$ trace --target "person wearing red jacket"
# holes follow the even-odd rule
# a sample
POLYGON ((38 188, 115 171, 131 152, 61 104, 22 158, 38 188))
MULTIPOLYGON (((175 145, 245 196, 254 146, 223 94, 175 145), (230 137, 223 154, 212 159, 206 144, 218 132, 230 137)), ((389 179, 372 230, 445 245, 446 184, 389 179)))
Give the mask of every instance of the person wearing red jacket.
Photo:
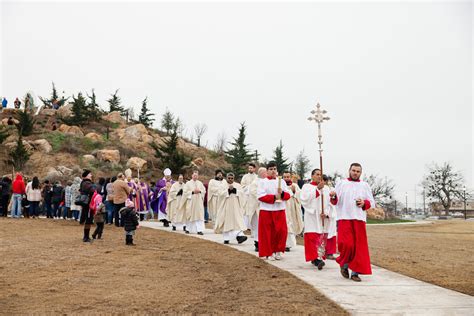
POLYGON ((12 185, 12 202, 11 217, 14 218, 20 218, 21 216, 22 202, 22 198, 25 193, 25 184, 22 176, 21 173, 17 173, 12 185))

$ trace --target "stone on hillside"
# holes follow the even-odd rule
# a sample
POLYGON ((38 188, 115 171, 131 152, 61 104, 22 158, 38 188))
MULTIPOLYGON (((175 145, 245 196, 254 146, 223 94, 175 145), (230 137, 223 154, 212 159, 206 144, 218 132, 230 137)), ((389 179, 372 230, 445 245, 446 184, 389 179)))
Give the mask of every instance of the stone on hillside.
POLYGON ((52 147, 49 142, 45 139, 39 139, 37 140, 31 141, 30 143, 35 149, 36 150, 44 153, 48 153, 52 151, 52 147))
POLYGON ((119 163, 120 159, 120 154, 119 150, 102 149, 97 151, 97 159, 101 161, 109 162, 114 163, 119 163))
POLYGON ((73 135, 80 136, 84 136, 84 134, 81 129, 77 126, 70 126, 65 124, 61 124, 58 130, 63 133, 73 135))
POLYGON ((131 157, 127 162, 126 166, 131 169, 136 170, 142 170, 140 171, 146 170, 147 166, 147 161, 141 158, 137 157, 131 157))
POLYGON ((148 135, 142 135, 142 142, 146 143, 147 144, 152 143, 154 139, 152 136, 148 135))
POLYGON ((385 218, 385 213, 383 209, 381 208, 369 208, 371 209, 367 210, 367 218, 371 219, 380 220, 384 220, 385 218))
POLYGON ((42 109, 39 114, 46 116, 54 116, 56 115, 56 111, 55 109, 51 109, 45 108, 47 109, 42 109))
POLYGON ((2 115, 6 117, 12 116, 13 117, 17 115, 15 114, 19 111, 17 109, 11 108, 6 108, 1 111, 2 115))
MULTIPOLYGON (((5 126, 8 126, 8 118, 5 118, 1 120, 1 124, 5 126)), ((19 121, 17 119, 13 118, 13 122, 15 125, 19 123, 19 121)))
POLYGON ((113 123, 124 124, 126 123, 125 119, 120 115, 120 112, 115 111, 110 113, 109 113, 106 115, 102 116, 102 119, 109 122, 113 123))
MULTIPOLYGON (((17 141, 13 142, 5 143, 4 145, 9 151, 13 151, 16 147, 17 145, 17 141)), ((22 140, 23 145, 29 153, 30 152, 34 149, 33 148, 31 144, 24 140, 22 140)))
POLYGON ((67 118, 72 116, 72 108, 73 104, 71 103, 66 104, 68 105, 64 105, 59 108, 56 112, 57 115, 62 118, 67 118))
POLYGON ((86 134, 85 137, 97 142, 99 142, 103 141, 103 137, 100 135, 96 133, 91 132, 91 133, 86 134))
POLYGON ((203 166, 204 165, 204 161, 203 158, 197 158, 193 160, 192 163, 194 166, 199 167, 203 166))
POLYGON ((130 138, 138 140, 142 140, 142 136, 144 135, 148 135, 148 132, 146 128, 143 124, 136 124, 125 128, 124 138, 130 138))
POLYGON ((46 177, 46 179, 50 180, 54 180, 60 178, 62 175, 62 173, 54 168, 52 167, 50 167, 47 172, 46 177))
POLYGON ((63 166, 58 166, 56 169, 62 174, 68 176, 72 175, 73 171, 73 169, 63 166))
POLYGON ((93 155, 88 154, 81 156, 83 157, 83 161, 89 163, 95 161, 96 159, 93 155))

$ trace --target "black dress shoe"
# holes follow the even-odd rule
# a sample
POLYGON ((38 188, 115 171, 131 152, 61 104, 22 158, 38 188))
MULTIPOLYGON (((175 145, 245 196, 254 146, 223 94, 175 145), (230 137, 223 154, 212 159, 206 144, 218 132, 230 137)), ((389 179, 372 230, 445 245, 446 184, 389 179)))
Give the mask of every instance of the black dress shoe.
POLYGON ((186 226, 183 226, 183 231, 186 231, 186 226))
POLYGON ((176 226, 172 226, 172 230, 175 231, 176 231, 176 226))
POLYGON ((285 250, 285 252, 290 252, 290 248, 288 247, 286 247, 285 250))
POLYGON ((229 240, 225 240, 224 243, 225 244, 229 244, 229 240))
POLYGON ((341 275, 345 278, 349 279, 349 273, 348 268, 341 267, 340 269, 341 275))
POLYGON ((186 234, 190 234, 190 232, 186 230, 185 231, 186 234))
POLYGON ((203 235, 203 232, 197 232, 198 235, 203 235))
POLYGON ((322 260, 318 260, 320 261, 317 266, 318 270, 322 270, 325 265, 325 262, 322 260))
POLYGON ((243 243, 244 242, 248 239, 247 236, 237 236, 236 238, 239 244, 243 243))
POLYGON ((357 275, 359 274, 352 274, 350 278, 352 280, 356 282, 361 282, 361 280, 359 276, 357 275))
POLYGON ((254 251, 257 252, 259 251, 258 245, 258 241, 254 241, 254 247, 255 247, 254 251))

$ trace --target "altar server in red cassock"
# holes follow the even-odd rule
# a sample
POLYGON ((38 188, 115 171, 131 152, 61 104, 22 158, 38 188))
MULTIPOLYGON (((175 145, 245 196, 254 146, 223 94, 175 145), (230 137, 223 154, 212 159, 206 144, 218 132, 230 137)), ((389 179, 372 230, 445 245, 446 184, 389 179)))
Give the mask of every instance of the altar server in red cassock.
POLYGON ((260 202, 259 225, 258 223, 259 256, 268 258, 273 255, 275 260, 281 260, 281 253, 285 251, 287 235, 287 225, 285 209, 286 205, 285 202, 291 197, 285 182, 282 178, 277 178, 277 168, 275 162, 270 162, 267 166, 267 179, 263 179, 258 182, 257 197, 260 202))
POLYGON ((350 278, 354 281, 359 282, 361 281, 359 274, 372 274, 371 268, 366 231, 366 211, 372 207, 375 207, 375 203, 370 186, 365 182, 360 180, 362 172, 362 166, 356 162, 350 165, 349 174, 349 178, 344 179, 337 183, 335 192, 330 193, 331 199, 331 203, 337 207, 338 241, 338 247, 340 255, 336 260, 340 265, 342 277, 350 278), (352 271, 349 276, 349 269, 352 271))

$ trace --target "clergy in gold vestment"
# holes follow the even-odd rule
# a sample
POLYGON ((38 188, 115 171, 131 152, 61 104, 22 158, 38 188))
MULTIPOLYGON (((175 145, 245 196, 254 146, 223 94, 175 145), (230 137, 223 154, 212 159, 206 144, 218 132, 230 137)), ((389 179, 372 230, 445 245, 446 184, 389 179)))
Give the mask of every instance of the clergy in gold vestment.
POLYGON ((246 228, 243 221, 244 211, 242 207, 242 199, 243 191, 241 185, 234 182, 234 174, 228 173, 226 178, 226 182, 223 187, 219 195, 219 211, 217 215, 215 226, 215 233, 219 234, 222 233, 224 237, 224 244, 229 244, 230 240, 235 238, 239 244, 248 239, 243 233, 246 228))
POLYGON ((206 190, 202 182, 198 180, 199 175, 198 171, 194 171, 192 175, 192 179, 184 185, 183 194, 183 198, 186 204, 185 208, 186 210, 186 233, 196 233, 203 236, 204 226, 204 198, 206 190))

